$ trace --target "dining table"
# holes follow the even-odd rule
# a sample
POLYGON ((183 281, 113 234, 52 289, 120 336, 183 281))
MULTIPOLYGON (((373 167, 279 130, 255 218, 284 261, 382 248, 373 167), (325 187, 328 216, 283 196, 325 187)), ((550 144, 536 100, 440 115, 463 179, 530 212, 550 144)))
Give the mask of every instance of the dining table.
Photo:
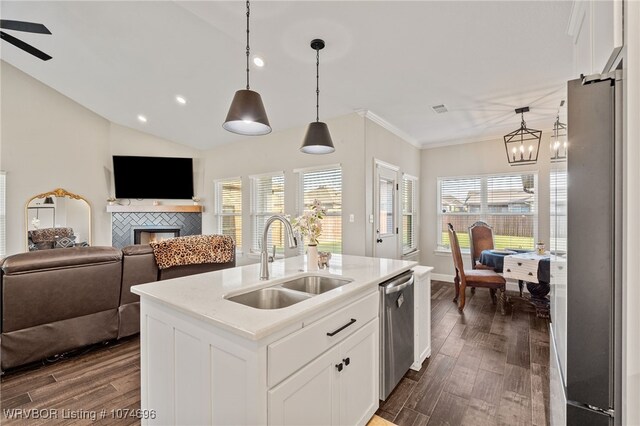
POLYGON ((496 272, 501 274, 507 279, 512 279, 518 282, 520 292, 519 299, 527 302, 535 308, 537 317, 548 318, 550 312, 548 295, 550 290, 550 253, 539 254, 534 251, 515 249, 491 249, 482 251, 479 259, 480 263, 491 268, 496 272), (523 295, 523 289, 525 285, 531 296, 527 297, 523 295))

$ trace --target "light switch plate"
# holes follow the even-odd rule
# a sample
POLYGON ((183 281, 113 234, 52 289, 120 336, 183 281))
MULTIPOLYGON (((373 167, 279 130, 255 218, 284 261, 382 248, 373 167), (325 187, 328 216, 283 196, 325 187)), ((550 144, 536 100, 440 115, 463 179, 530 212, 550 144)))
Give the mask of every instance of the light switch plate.
POLYGON ((355 216, 354 214, 350 214, 349 217, 349 222, 352 223, 355 221, 355 216))

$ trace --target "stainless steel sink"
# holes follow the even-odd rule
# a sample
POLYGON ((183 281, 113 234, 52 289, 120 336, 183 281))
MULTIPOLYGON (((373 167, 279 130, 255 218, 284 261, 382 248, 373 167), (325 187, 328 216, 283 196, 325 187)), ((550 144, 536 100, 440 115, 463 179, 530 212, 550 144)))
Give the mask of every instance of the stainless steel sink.
POLYGON ((228 298, 229 300, 259 309, 280 309, 297 303, 312 297, 312 295, 276 287, 269 287, 242 294, 228 298))
POLYGON ((317 295, 334 289, 342 286, 348 284, 351 280, 322 276, 304 276, 280 284, 281 288, 289 289, 312 294, 317 295))

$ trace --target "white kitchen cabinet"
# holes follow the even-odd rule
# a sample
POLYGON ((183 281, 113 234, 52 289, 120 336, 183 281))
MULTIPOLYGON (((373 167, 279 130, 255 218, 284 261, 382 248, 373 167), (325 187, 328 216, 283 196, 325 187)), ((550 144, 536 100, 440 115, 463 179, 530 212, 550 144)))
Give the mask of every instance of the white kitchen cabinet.
POLYGON ((269 425, 365 425, 378 407, 378 326, 377 317, 339 344, 324 353, 276 387, 269 391, 269 425))
POLYGON ((342 425, 366 424, 378 407, 379 347, 378 293, 377 288, 313 315, 308 320, 259 341, 251 341, 240 338, 150 300, 143 299, 141 310, 142 324, 141 352, 142 372, 142 406, 155 412, 155 418, 143 420, 143 424, 203 424, 342 425), (342 364, 342 372, 336 369, 337 364, 342 364))
POLYGON ((421 369, 423 361, 431 355, 431 271, 435 268, 426 266, 417 266, 413 268, 415 277, 414 288, 414 362, 410 368, 418 372, 421 369))
POLYGON ((274 425, 292 426, 301 425, 339 425, 339 373, 335 366, 341 356, 337 347, 326 352, 294 375, 269 392, 269 424, 274 425))
POLYGON ((609 69, 605 69, 613 55, 615 55, 623 44, 623 0, 584 0, 574 2, 569 22, 568 33, 573 39, 574 47, 574 73, 576 77, 581 74, 587 75, 611 71, 609 69))
POLYGON ((271 265, 273 279, 260 281, 260 265, 256 264, 136 286, 131 290, 141 296, 141 408, 150 414, 141 424, 218 425, 319 424, 366 424, 379 406, 379 284, 412 268, 416 262, 342 255, 336 255, 328 271, 310 273, 303 270, 307 262, 302 255, 277 261, 271 265), (280 309, 258 309, 228 300, 238 295, 314 275, 344 278, 349 283, 280 309), (342 364, 342 371, 337 371, 336 364, 342 364))
POLYGON ((347 339, 340 345, 341 351, 341 359, 344 364, 343 370, 340 374, 340 425, 365 425, 377 410, 379 399, 379 331, 378 318, 375 318, 359 331, 347 339))

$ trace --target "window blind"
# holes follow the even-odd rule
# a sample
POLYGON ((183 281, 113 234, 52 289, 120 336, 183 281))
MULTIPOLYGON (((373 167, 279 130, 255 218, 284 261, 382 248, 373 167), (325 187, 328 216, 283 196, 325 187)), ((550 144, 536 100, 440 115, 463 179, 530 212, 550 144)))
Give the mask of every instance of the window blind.
MULTIPOLYGON (((261 242, 266 221, 269 216, 284 213, 284 175, 280 173, 278 174, 257 176, 251 177, 252 189, 252 220, 253 224, 252 229, 252 251, 257 252, 261 251, 261 242)), ((284 234, 282 225, 278 220, 271 225, 267 241, 267 247, 270 252, 272 245, 277 245, 277 253, 284 253, 284 234)))
POLYGON ((403 176, 402 183, 402 192, 401 196, 402 212, 402 246, 403 254, 406 254, 417 249, 416 221, 417 217, 417 202, 416 198, 417 190, 417 179, 409 176, 403 176))
POLYGON ((229 179, 221 180, 216 183, 217 195, 217 232, 224 235, 228 235, 233 237, 236 244, 236 250, 241 252, 242 246, 242 183, 240 178, 229 179))
POLYGON ((327 169, 304 171, 301 172, 302 205, 299 206, 301 212, 308 209, 315 199, 318 199, 326 211, 326 215, 322 222, 322 232, 318 241, 318 249, 321 251, 328 251, 332 253, 342 253, 342 173, 340 167, 332 167, 327 169))
POLYGON ((6 176, 5 172, 0 172, 0 259, 6 255, 6 176))
POLYGON ((468 227, 479 220, 486 221, 493 229, 495 248, 511 248, 534 249, 537 224, 536 197, 537 173, 515 173, 511 174, 481 176, 475 177, 439 178, 438 244, 442 247, 449 247, 447 224, 452 222, 462 248, 469 248, 468 227))
POLYGON ((567 170, 554 170, 550 176, 551 199, 550 214, 550 237, 551 239, 549 247, 552 251, 558 254, 566 254, 567 248, 567 170))

